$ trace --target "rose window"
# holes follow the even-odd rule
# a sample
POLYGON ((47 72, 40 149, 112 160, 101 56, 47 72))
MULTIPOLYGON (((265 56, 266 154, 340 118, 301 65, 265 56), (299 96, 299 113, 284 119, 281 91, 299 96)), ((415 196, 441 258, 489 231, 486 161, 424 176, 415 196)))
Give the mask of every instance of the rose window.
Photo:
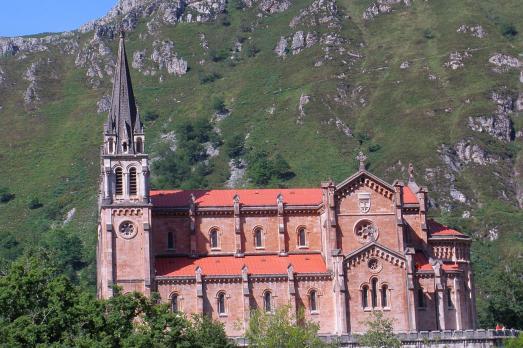
POLYGON ((365 221, 361 221, 356 225, 355 229, 355 233, 357 238, 360 243, 367 243, 376 240, 378 236, 378 232, 377 229, 374 224, 370 221, 364 220, 365 221))
POLYGON ((121 223, 119 229, 120 235, 124 238, 128 239, 134 237, 136 234, 136 229, 133 223, 129 221, 126 221, 121 223))

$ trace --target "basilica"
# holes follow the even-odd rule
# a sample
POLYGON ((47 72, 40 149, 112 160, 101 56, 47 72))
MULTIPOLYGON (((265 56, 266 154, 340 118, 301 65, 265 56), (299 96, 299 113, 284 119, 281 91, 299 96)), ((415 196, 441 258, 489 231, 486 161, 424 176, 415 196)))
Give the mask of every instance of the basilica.
POLYGON ((408 180, 388 183, 366 170, 364 154, 358 156, 359 170, 342 182, 325 181, 313 188, 263 189, 151 190, 149 182, 150 169, 143 126, 136 106, 122 33, 120 40, 112 97, 112 105, 104 128, 101 152, 101 169, 97 255, 97 291, 100 298, 112 297, 115 284, 125 292, 138 291, 148 296, 154 292, 176 312, 206 314, 223 323, 230 337, 243 336, 253 308, 269 312, 286 304, 295 311, 302 308, 307 319, 318 323, 320 334, 341 335, 363 332, 365 328, 364 322, 374 310, 393 320, 396 332, 431 330, 463 330, 476 328, 475 290, 470 260, 470 237, 427 218, 428 189, 417 185, 411 167, 408 180))

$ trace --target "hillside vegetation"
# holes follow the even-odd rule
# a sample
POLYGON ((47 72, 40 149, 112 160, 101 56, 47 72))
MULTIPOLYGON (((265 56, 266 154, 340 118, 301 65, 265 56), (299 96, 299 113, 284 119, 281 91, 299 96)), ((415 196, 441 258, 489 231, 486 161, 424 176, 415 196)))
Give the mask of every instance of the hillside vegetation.
POLYGON ((523 242, 522 233, 523 173, 523 77, 519 59, 523 47, 522 6, 518 0, 374 0, 207 0, 185 4, 167 0, 122 1, 105 17, 71 33, 0 39, 0 161, 0 273, 20 254, 43 247, 59 268, 85 287, 93 290, 100 148, 116 51, 118 22, 127 30, 127 50, 135 92, 146 131, 146 148, 153 160, 154 187, 318 186, 320 181, 331 178, 339 182, 357 170, 355 156, 361 149, 369 156, 368 170, 388 180, 405 179, 408 162, 414 162, 416 182, 429 186, 433 217, 474 236, 473 248, 481 325, 490 326, 498 322, 523 328, 523 242))

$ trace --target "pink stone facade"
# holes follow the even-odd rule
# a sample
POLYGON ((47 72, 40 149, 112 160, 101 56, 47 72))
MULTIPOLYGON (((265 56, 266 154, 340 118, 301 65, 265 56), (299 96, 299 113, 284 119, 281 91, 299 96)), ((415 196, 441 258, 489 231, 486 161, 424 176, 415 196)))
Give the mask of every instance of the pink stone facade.
POLYGON ((476 329, 474 285, 470 262, 470 237, 427 219, 427 189, 417 185, 411 173, 407 184, 400 181, 389 184, 365 170, 362 157, 359 171, 341 183, 325 182, 313 189, 194 190, 151 191, 149 187, 149 163, 143 148, 145 137, 134 103, 123 42, 121 37, 112 108, 104 132, 97 256, 98 294, 102 299, 113 295, 113 285, 119 285, 125 292, 138 291, 148 295, 155 292, 176 311, 187 313, 205 313, 224 323, 227 335, 243 336, 252 309, 273 311, 280 306, 289 305, 296 311, 303 307, 307 319, 318 322, 321 334, 340 335, 365 331, 364 322, 373 311, 382 311, 386 317, 393 319, 395 331, 448 330, 476 329))
MULTIPOLYGON (((393 318, 395 331, 467 329, 475 328, 474 290, 469 257, 470 240, 467 236, 426 219, 427 192, 412 181, 406 185, 399 181, 389 185, 365 170, 361 170, 339 185, 330 182, 324 183, 305 205, 286 204, 286 197, 301 189, 284 189, 273 199, 274 205, 255 206, 243 204, 241 195, 245 190, 238 190, 228 206, 213 204, 212 196, 220 190, 211 190, 201 208, 191 198, 184 204, 178 200, 171 206, 165 204, 159 197, 180 195, 179 191, 150 191, 151 204, 125 207, 123 201, 101 207, 99 245, 99 296, 111 296, 110 284, 120 285, 124 291, 159 292, 162 301, 171 304, 176 295, 174 309, 186 313, 205 313, 222 322, 230 336, 242 336, 248 322, 251 310, 257 308, 272 310, 283 305, 289 305, 295 310, 304 308, 307 319, 318 322, 322 334, 342 334, 363 332, 364 324, 373 310, 383 311, 386 317, 393 318), (274 262, 275 258, 290 259, 291 255, 300 256, 282 267, 276 265, 273 272, 250 271, 243 259, 255 260, 250 262, 274 262), (137 230, 132 237, 122 235, 120 225, 124 222, 132 222, 137 230), (213 266, 198 266, 197 260, 219 258, 221 263, 213 266), (414 188, 417 194, 416 203, 405 203, 402 198, 405 192, 413 193, 414 188), (308 272, 308 255, 317 255, 320 262, 314 260, 314 271, 308 272), (266 308, 264 295, 270 291, 270 309, 266 308), (217 232, 217 244, 213 247, 210 233, 217 232), (175 262, 184 259, 183 269, 175 262), (311 291, 314 297, 314 309, 311 305, 311 291), (159 269, 159 261, 168 263, 159 269), (219 294, 224 294, 221 308, 219 294)), ((273 194, 261 189, 256 191, 260 196, 273 194)))

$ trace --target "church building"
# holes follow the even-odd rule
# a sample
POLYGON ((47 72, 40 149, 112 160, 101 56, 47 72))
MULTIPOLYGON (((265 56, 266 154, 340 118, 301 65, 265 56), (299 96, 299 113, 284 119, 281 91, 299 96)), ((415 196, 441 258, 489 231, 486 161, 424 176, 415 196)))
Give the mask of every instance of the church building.
POLYGON ((151 190, 149 182, 150 171, 143 126, 135 102, 123 36, 121 34, 112 94, 112 104, 103 134, 104 142, 101 151, 101 174, 97 255, 97 291, 100 298, 112 297, 114 284, 120 286, 124 292, 159 293, 162 302, 168 303, 174 312, 204 313, 223 323, 228 336, 243 336, 253 308, 271 312, 280 306, 289 305, 294 311, 303 308, 307 319, 318 323, 320 334, 339 335, 364 332, 364 322, 373 311, 382 311, 385 317, 393 319, 395 331, 448 330, 476 329, 476 319, 474 285, 470 260, 470 237, 427 218, 428 191, 416 184, 411 167, 408 182, 398 180, 391 184, 365 170, 365 156, 360 153, 358 171, 339 184, 328 180, 313 188, 263 189, 151 190))

